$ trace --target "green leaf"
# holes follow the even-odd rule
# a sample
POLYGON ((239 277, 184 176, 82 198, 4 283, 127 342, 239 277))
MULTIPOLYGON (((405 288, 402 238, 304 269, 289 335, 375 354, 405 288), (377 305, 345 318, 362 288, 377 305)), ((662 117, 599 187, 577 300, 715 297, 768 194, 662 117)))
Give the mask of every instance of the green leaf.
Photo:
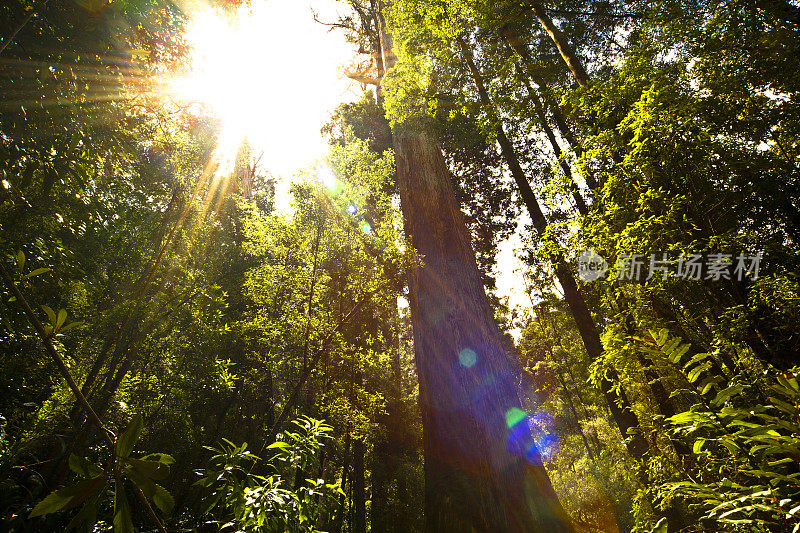
POLYGON ((728 438, 722 438, 717 441, 724 446, 733 455, 737 455, 742 449, 732 440, 728 438))
POLYGON ((776 376, 779 383, 787 389, 792 390, 795 392, 798 392, 798 384, 795 378, 792 375, 791 379, 787 379, 784 374, 779 374, 776 376))
POLYGON ((50 307, 46 305, 42 305, 41 307, 45 312, 46 313, 51 324, 55 325, 57 318, 55 313, 50 307))
POLYGON ((84 480, 75 485, 56 490, 35 506, 28 518, 40 516, 61 510, 73 508, 101 489, 105 481, 105 476, 101 475, 91 479, 84 480))
POLYGON ((156 484, 156 489, 152 499, 155 504, 160 510, 166 514, 170 514, 172 512, 175 503, 173 498, 169 492, 164 488, 156 484))
POLYGON ((73 530, 77 529, 84 532, 91 532, 95 530, 94 526, 97 521, 97 513, 102 497, 102 491, 98 491, 98 493, 90 499, 83 507, 73 518, 66 527, 66 532, 68 533, 73 530))
POLYGON ((770 397, 769 399, 773 404, 777 408, 786 413, 792 416, 795 416, 797 412, 797 408, 794 406, 775 397, 770 397))
POLYGON ((21 250, 17 253, 16 257, 17 267, 18 273, 22 273, 25 264, 26 258, 24 252, 21 250))
POLYGON ((83 325, 83 321, 75 321, 77 322, 72 322, 62 327, 59 331, 63 333, 72 329, 79 326, 83 325))
POLYGON ((58 313, 57 320, 55 324, 55 328, 57 329, 61 327, 65 322, 67 318, 67 311, 63 309, 61 309, 58 313))
POLYGON ((760 424, 750 422, 742 420, 734 420, 728 423, 729 426, 739 426, 744 427, 750 429, 760 428, 764 427, 760 424))
POLYGON ((796 460, 793 458, 787 457, 775 461, 771 461, 767 463, 767 466, 772 467, 777 466, 783 464, 792 463, 796 460))
POLYGON ((118 480, 115 489, 114 511, 113 524, 115 533, 134 533, 131 515, 130 507, 126 497, 122 480, 118 480))
POLYGON ((689 344, 683 344, 673 351, 669 356, 669 360, 674 364, 679 363, 681 359, 685 354, 689 350, 690 346, 689 344))
POLYGON ((211 498, 203 513, 204 516, 212 511, 217 505, 221 499, 224 494, 223 490, 218 490, 211 498))
POLYGON ((84 476, 85 477, 97 477, 102 471, 98 466, 90 462, 86 459, 71 453, 69 460, 69 468, 74 472, 84 476))
POLYGON ((694 383, 701 375, 704 371, 711 367, 711 363, 708 360, 698 365, 687 373, 687 378, 690 383, 694 383))
POLYGON ((701 452, 706 440, 706 439, 702 438, 698 438, 695 442, 693 446, 693 453, 697 454, 701 452))
POLYGON ((169 466, 161 462, 141 459, 132 459, 130 457, 127 461, 130 466, 139 474, 147 478, 157 480, 162 480, 168 476, 169 472, 169 466))
POLYGON ((680 413, 666 419, 666 421, 672 424, 677 425, 685 424, 695 422, 705 422, 706 418, 702 415, 698 413, 691 411, 685 411, 687 412, 680 413))
POLYGON ((60 493, 65 489, 61 489, 50 494, 35 506, 31 513, 29 514, 29 518, 32 518, 58 511, 65 507, 73 497, 60 493))
POLYGON ((49 272, 52 269, 48 268, 41 267, 34 270, 29 273, 22 278, 22 279, 26 279, 31 278, 35 276, 49 272))
POLYGON ((724 403, 729 399, 734 396, 744 391, 745 387, 739 384, 735 384, 726 388, 718 393, 711 403, 715 405, 720 405, 724 403))
POLYGON ((124 458, 128 457, 132 451, 134 446, 140 435, 143 425, 143 421, 141 415, 136 415, 126 430, 117 438, 116 451, 117 455, 124 458))
POLYGON ((141 458, 142 460, 155 461, 166 465, 175 464, 175 459, 171 455, 163 453, 151 453, 141 458))
POLYGON ((155 484, 152 479, 147 477, 129 465, 125 466, 125 475, 139 488, 146 497, 151 498, 155 491, 155 484))

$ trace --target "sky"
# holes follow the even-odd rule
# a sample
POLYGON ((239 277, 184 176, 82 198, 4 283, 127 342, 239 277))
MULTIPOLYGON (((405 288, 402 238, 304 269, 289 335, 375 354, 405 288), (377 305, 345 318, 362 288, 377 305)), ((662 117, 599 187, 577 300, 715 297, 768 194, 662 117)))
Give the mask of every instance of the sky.
MULTIPOLYGON (((338 104, 360 98, 361 86, 346 77, 342 71, 354 59, 354 46, 346 42, 343 31, 332 31, 313 20, 312 11, 316 12, 321 20, 333 22, 345 6, 332 0, 252 0, 250 7, 242 7, 237 21, 224 20, 204 3, 198 2, 190 9, 192 20, 186 38, 194 47, 191 76, 177 81, 175 90, 188 100, 205 102, 210 111, 222 119, 221 152, 231 161, 241 140, 246 137, 256 157, 263 152, 260 165, 278 179, 275 202, 279 209, 289 210, 288 188, 292 178, 300 169, 307 168, 327 154, 327 144, 319 130, 338 104)), ((510 306, 529 306, 516 250, 522 245, 517 234, 499 246, 497 277, 498 295, 509 297, 510 306)))

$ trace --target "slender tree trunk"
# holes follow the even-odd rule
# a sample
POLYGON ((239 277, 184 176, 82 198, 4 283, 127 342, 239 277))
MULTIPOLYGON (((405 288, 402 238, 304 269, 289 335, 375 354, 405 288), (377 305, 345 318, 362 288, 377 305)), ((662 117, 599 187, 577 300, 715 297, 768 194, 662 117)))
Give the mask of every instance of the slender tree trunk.
MULTIPOLYGON (((536 75, 528 49, 523 45, 508 26, 503 26, 500 31, 502 37, 513 51, 519 58, 523 70, 529 79, 538 86, 538 92, 541 92, 544 102, 549 109, 554 123, 562 137, 570 146, 578 158, 584 153, 581 145, 572 133, 572 129, 567 123, 557 103, 547 96, 545 84, 541 77, 536 75)), ((590 190, 595 191, 599 185, 594 176, 589 172, 585 172, 583 176, 590 190)), ((534 105, 536 105, 537 90, 530 85, 529 81, 525 80, 526 87, 534 100, 534 105)), ((544 123, 546 119, 540 119, 544 123)))
POLYGON ((571 393, 568 388, 566 383, 564 374, 560 367, 557 370, 558 379, 564 394, 564 398, 566 401, 575 423, 575 428, 580 434, 588 455, 595 469, 596 468, 597 452, 592 444, 590 444, 582 428, 580 417, 579 417, 573 401, 571 393))
POLYGON ((580 58, 579 58, 567 39, 563 35, 559 28, 555 25, 548 15, 545 9, 539 2, 532 1, 528 4, 555 45, 561 56, 578 83, 582 86, 588 85, 589 77, 580 58))
MULTIPOLYGON (((348 430, 345 440, 341 485, 342 490, 346 491, 348 481, 352 486, 352 482, 349 476, 350 464, 351 437, 348 430)), ((336 533, 341 532, 342 527, 347 510, 347 499, 343 494, 339 501, 339 511, 332 525, 332 531, 336 533)))
MULTIPOLYGON (((523 82, 533 104, 543 130, 552 146, 555 157, 560 163, 565 174, 575 185, 577 191, 577 183, 573 176, 571 169, 567 161, 562 160, 562 152, 560 146, 557 141, 553 130, 548 123, 546 109, 543 100, 538 91, 531 85, 530 81, 527 77, 523 77, 523 82)), ((577 156, 582 155, 582 149, 575 140, 564 120, 556 104, 551 104, 552 114, 560 133, 567 143, 572 146, 577 156)), ((586 172, 583 176, 590 190, 595 191, 598 186, 597 182, 591 173, 586 172)))
POLYGON ((575 200, 578 211, 584 216, 588 214, 588 208, 581 194, 579 184, 575 179, 568 161, 562 157, 562 152, 554 133, 548 122, 543 104, 539 96, 530 84, 528 80, 524 78, 524 83, 539 119, 540 125, 550 144, 557 163, 562 170, 570 185, 570 190, 575 200))
POLYGON ((352 479, 354 514, 353 533, 366 533, 366 499, 365 476, 365 444, 363 438, 353 439, 353 475, 352 479))
MULTIPOLYGON (((506 135, 498 115, 493 106, 481 74, 476 67, 472 52, 459 36, 458 41, 470 74, 475 84, 483 107, 497 125, 497 131, 498 141, 501 145, 506 144, 513 147, 506 135)), ((579 213, 584 216, 588 214, 588 208, 572 175, 569 165, 563 161, 558 161, 569 180, 571 193, 575 201, 576 207, 579 213)), ((536 98, 534 102, 538 113, 542 127, 548 137, 557 160, 561 157, 561 151, 553 132, 547 123, 540 101, 536 98)))

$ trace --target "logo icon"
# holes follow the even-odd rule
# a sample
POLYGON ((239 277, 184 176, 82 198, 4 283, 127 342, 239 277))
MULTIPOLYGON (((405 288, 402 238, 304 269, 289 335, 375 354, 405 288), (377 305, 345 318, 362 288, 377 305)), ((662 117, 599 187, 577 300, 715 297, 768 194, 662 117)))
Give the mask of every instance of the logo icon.
POLYGON ((602 257, 592 250, 588 249, 583 251, 577 258, 578 264, 578 274, 580 279, 585 282, 594 281, 604 276, 608 269, 608 264, 602 257))

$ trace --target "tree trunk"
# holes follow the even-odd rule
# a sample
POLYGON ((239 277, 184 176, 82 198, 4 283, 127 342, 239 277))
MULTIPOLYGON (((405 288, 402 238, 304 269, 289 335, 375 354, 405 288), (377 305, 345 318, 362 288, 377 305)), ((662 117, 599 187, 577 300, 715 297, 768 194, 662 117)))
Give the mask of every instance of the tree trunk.
MULTIPOLYGON (((350 459, 351 441, 350 433, 348 432, 345 438, 342 473, 340 485, 343 491, 346 491, 348 481, 352 487, 352 481, 349 477, 349 473, 350 467, 349 463, 350 459)), ((345 516, 347 513, 347 503, 348 501, 344 494, 340 496, 339 503, 339 510, 334 520, 331 528, 334 533, 340 533, 343 525, 345 516)))
MULTIPOLYGON (((525 420, 516 420, 515 414, 522 412, 520 362, 506 351, 482 284, 463 214, 459 208, 441 150, 428 135, 396 126, 393 136, 398 182, 406 236, 424 259, 425 265, 410 269, 408 280, 415 355, 419 384, 425 460, 425 525, 429 531, 556 532, 573 530, 552 488, 525 420)), ((391 34, 379 20, 382 64, 387 73, 395 64, 391 34)))
POLYGON ((352 480, 354 515, 353 530, 354 533, 366 533, 366 505, 365 482, 365 465, 364 461, 365 451, 365 445, 362 437, 353 440, 353 465, 352 480))
POLYGON ((506 414, 520 408, 519 365, 505 350, 482 285, 463 216, 457 204, 442 154, 433 141, 422 133, 396 132, 394 140, 399 188, 406 232, 416 250, 424 255, 425 266, 411 270, 409 283, 416 364, 419 376, 425 457, 426 499, 426 521, 430 531, 570 531, 570 526, 545 473, 533 443, 506 426, 506 414))
MULTIPOLYGON (((498 115, 493 106, 487 91, 481 74, 476 67, 471 50, 466 45, 460 37, 458 41, 470 74, 476 86, 482 105, 497 127, 498 142, 512 145, 507 138, 498 115), (499 140, 502 136, 503 141, 499 140)), ((573 177, 569 165, 564 161, 559 161, 561 152, 552 130, 547 123, 541 104, 537 97, 534 101, 535 107, 540 119, 540 123, 550 142, 556 158, 566 176, 569 180, 571 193, 575 201, 576 207, 579 213, 584 216, 588 214, 588 207, 580 192, 579 188, 573 177)), ((532 98, 536 96, 535 93, 531 93, 532 98)))
POLYGON ((589 77, 584 67, 582 62, 568 41, 547 14, 543 6, 535 1, 531 1, 529 5, 541 24, 552 40, 567 66, 572 73, 578 83, 582 86, 588 85, 589 77))

